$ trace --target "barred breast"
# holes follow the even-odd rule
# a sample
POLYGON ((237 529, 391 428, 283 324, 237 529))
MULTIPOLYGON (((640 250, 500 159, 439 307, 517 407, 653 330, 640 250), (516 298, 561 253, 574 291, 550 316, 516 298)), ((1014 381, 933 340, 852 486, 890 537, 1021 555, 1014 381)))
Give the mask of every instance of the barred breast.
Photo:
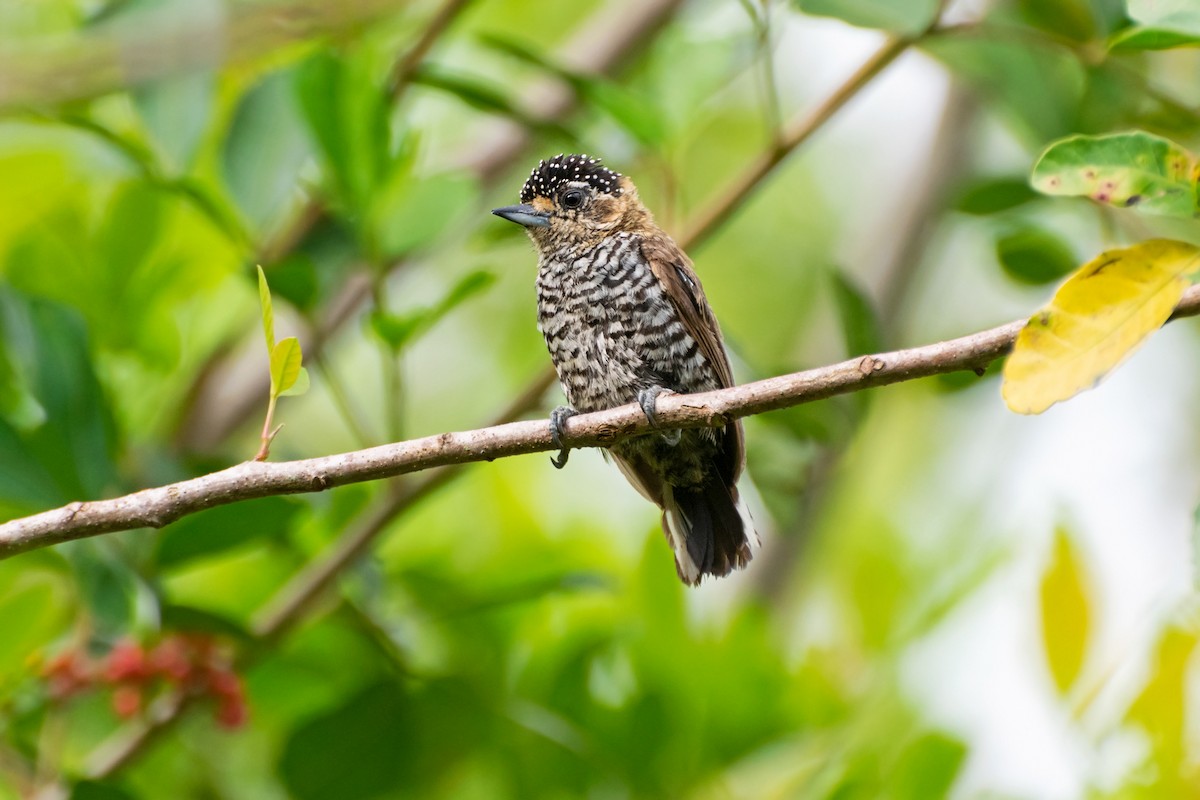
POLYGON ((633 402, 639 390, 656 385, 679 392, 703 391, 718 388, 720 380, 700 352, 697 342, 688 334, 643 255, 637 235, 619 234, 605 238, 598 246, 563 258, 552 254, 541 257, 537 282, 538 322, 567 399, 578 411, 593 411, 633 402))

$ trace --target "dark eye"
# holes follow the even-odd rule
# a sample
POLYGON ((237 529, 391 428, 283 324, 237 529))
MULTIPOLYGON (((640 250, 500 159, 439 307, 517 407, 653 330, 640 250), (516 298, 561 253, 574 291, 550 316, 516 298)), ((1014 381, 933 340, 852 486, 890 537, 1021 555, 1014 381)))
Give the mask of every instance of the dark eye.
POLYGON ((562 198, 562 204, 565 208, 572 209, 576 209, 582 206, 584 199, 584 193, 576 188, 565 193, 562 198))

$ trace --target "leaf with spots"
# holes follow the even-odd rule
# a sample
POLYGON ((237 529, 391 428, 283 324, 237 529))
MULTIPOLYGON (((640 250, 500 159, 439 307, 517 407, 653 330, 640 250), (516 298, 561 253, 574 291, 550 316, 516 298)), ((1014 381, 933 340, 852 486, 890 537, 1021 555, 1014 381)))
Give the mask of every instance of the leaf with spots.
POLYGON ((1200 247, 1172 240, 1150 240, 1128 248, 1107 251, 1083 266, 1059 288, 1050 304, 1033 316, 1020 333, 1004 368, 1003 397, 1011 410, 1025 414, 1038 414, 1055 404, 1095 385, 1169 318, 1188 283, 1188 276, 1200 266, 1200 247))
POLYGON ((1031 180, 1035 189, 1049 195, 1081 196, 1116 207, 1133 208, 1144 213, 1193 218, 1197 210, 1196 195, 1197 159, 1193 154, 1167 139, 1143 132, 1134 132, 1099 136, 1073 136, 1054 143, 1042 155, 1034 168, 1031 180))

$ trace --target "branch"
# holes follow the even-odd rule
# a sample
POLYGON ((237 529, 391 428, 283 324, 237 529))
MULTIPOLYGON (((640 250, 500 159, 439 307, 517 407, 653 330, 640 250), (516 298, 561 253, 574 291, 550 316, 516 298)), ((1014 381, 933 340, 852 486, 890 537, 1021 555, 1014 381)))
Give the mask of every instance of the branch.
POLYGON ((0 111, 29 106, 39 107, 89 98, 195 70, 245 62, 288 44, 323 35, 340 35, 393 13, 408 5, 407 0, 355 0, 333 4, 324 0, 293 0, 284 2, 230 4, 229 8, 214 12, 207 4, 175 5, 165 12, 149 11, 123 18, 119 23, 96 27, 96 32, 44 39, 0 54, 0 111))
MULTIPOLYGON (((554 450, 547 423, 533 419, 464 432, 453 432, 330 456, 278 463, 248 462, 201 477, 108 500, 79 502, 0 525, 0 558, 37 548, 114 531, 161 526, 210 507, 267 496, 322 491, 341 485, 391 477, 432 468, 554 450)), ((701 394, 661 396, 656 409, 663 428, 719 427, 736 418, 767 412, 837 395, 960 370, 979 370, 1008 351, 1025 320, 1019 320, 979 333, 926 346, 852 359, 840 363, 701 394)), ((607 446, 652 429, 636 402, 616 408, 573 417, 566 423, 563 440, 570 447, 607 446)), ((1189 287, 1172 318, 1200 314, 1200 286, 1189 287)))

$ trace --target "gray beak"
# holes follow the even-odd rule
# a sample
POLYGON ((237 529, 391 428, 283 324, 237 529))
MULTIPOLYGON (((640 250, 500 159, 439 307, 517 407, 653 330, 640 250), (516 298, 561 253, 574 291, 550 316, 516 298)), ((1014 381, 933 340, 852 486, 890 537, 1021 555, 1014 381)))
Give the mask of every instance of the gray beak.
POLYGON ((526 227, 550 227, 549 213, 536 210, 533 206, 526 204, 521 204, 493 209, 492 213, 505 219, 526 227))

